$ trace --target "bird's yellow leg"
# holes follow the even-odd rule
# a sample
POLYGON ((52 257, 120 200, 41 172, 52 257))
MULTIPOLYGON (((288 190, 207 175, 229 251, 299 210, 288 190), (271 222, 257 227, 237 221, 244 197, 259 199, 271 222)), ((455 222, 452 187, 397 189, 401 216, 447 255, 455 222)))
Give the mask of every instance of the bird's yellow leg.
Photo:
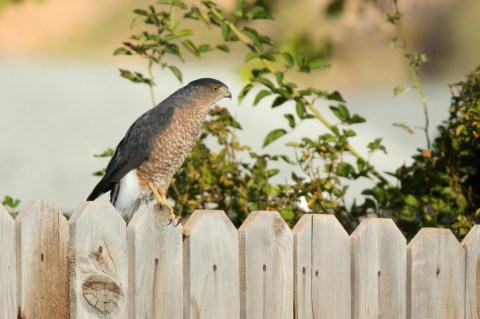
POLYGON ((152 191, 158 203, 162 205, 167 207, 169 211, 169 218, 170 224, 175 218, 176 220, 176 215, 174 214, 174 210, 172 206, 170 205, 166 199, 166 198, 161 195, 160 194, 157 189, 152 182, 149 182, 148 185, 152 191))
MULTIPOLYGON (((173 222, 174 219, 176 222, 175 226, 179 226, 177 225, 180 224, 181 218, 181 216, 175 216, 173 207, 169 204, 165 197, 162 196, 152 182, 149 182, 148 185, 152 191, 158 203, 162 205, 162 206, 166 206, 169 210, 169 224, 173 222)), ((189 235, 189 230, 182 225, 182 232, 187 238, 189 235)))

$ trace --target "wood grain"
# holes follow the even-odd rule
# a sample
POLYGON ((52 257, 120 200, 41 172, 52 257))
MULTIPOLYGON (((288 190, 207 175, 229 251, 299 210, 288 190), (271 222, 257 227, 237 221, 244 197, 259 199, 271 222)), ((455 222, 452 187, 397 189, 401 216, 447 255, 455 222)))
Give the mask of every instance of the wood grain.
POLYGON ((241 290, 241 318, 256 319, 289 319, 293 317, 293 234, 281 216, 277 212, 269 211, 256 211, 249 215, 239 230, 240 258, 241 290))
POLYGON ((70 232, 71 242, 69 254, 71 261, 70 294, 71 298, 71 318, 86 319, 98 319, 127 318, 126 303, 128 284, 126 229, 125 222, 109 202, 96 201, 98 202, 84 202, 79 206, 70 219, 70 232))
POLYGON ((368 218, 363 220, 351 236, 352 270, 352 299, 353 303, 352 318, 358 319, 375 318, 404 319, 406 315, 406 240, 391 219, 379 218, 368 218))
POLYGON ((182 252, 182 231, 180 226, 176 227, 168 221, 169 212, 166 206, 163 210, 157 205, 148 205, 136 213, 127 228, 127 232, 129 268, 129 317, 149 319, 158 318, 181 319, 183 315, 183 285, 182 252))
POLYGON ((465 253, 462 247, 450 230, 444 229, 423 228, 412 240, 408 246, 408 288, 407 315, 412 319, 464 319, 465 294, 465 253))
POLYGON ((190 235, 184 242, 184 319, 239 319, 239 259, 238 248, 238 236, 235 228, 223 211, 205 211, 195 211, 188 221, 185 226, 190 230, 190 235))
POLYGON ((305 214, 299 221, 293 229, 294 257, 294 282, 295 318, 302 318, 306 319, 323 318, 339 319, 350 318, 351 314, 350 252, 350 240, 348 234, 333 215, 319 214, 305 214))
POLYGON ((16 254, 15 231, 15 223, 13 219, 4 207, 0 203, 0 241, 1 245, 0 266, 0 318, 15 318, 17 310, 17 296, 16 263, 16 254))
POLYGON ((69 233, 68 222, 52 202, 48 201, 28 201, 25 205, 16 219, 17 279, 18 292, 17 296, 19 305, 17 316, 21 318, 69 318, 69 311, 68 250, 69 233))

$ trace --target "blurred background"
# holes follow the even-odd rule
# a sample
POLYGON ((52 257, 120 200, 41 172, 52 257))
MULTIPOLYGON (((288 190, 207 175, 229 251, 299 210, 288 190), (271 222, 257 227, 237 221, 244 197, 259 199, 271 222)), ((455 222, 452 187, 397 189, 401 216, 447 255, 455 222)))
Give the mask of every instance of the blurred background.
MULTIPOLYGON (((51 199, 65 212, 71 212, 84 200, 99 178, 91 174, 105 166, 108 159, 92 157, 108 147, 115 147, 133 121, 152 106, 148 89, 146 85, 135 85, 119 76, 118 68, 146 70, 145 62, 126 56, 113 56, 113 51, 132 34, 132 10, 150 5, 152 1, 94 0, 0 0, 0 197, 10 195, 23 201, 31 199, 51 199)), ((275 21, 255 21, 255 27, 291 50, 302 48, 308 55, 322 57, 331 61, 332 67, 308 74, 290 74, 302 85, 341 92, 351 111, 366 118, 367 122, 355 127, 358 134, 351 143, 366 155, 366 144, 381 136, 389 154, 373 156, 372 162, 382 170, 391 171, 408 162, 417 149, 426 147, 425 137, 418 129, 413 135, 391 124, 395 122, 405 123, 414 128, 425 124, 420 99, 414 89, 394 97, 393 90, 397 85, 412 86, 408 65, 401 50, 390 45, 394 30, 385 20, 385 12, 391 11, 391 2, 311 0, 262 1, 274 13, 275 21)), ((476 0, 455 1, 451 0, 399 0, 399 4, 411 49, 428 54, 429 62, 420 69, 421 80, 430 110, 430 135, 435 138, 437 125, 447 118, 450 95, 448 84, 459 81, 479 64, 480 40, 480 2, 476 0)), ((241 90, 249 69, 243 62, 243 50, 239 47, 233 54, 210 53, 200 60, 190 56, 185 64, 177 63, 184 76, 184 84, 199 77, 214 77, 227 83, 235 96, 241 90)), ((220 103, 233 113, 244 128, 239 134, 240 141, 260 150, 265 135, 280 121, 284 121, 283 112, 270 109, 268 97, 256 108, 251 107, 253 98, 249 97, 239 104, 236 98, 220 103)), ((182 85, 170 72, 155 69, 157 102, 162 100, 182 85)), ((324 130, 318 122, 306 123, 267 147, 264 152, 282 152, 289 139, 324 130)), ((218 1, 228 11, 236 6, 235 1, 218 1)), ((195 30, 200 38, 209 39, 213 36, 206 30, 195 30)), ((317 107, 328 109, 327 103, 318 100, 317 107)), ((286 173, 278 175, 281 180, 289 178, 286 173)), ((356 196, 354 188, 350 196, 356 196)))

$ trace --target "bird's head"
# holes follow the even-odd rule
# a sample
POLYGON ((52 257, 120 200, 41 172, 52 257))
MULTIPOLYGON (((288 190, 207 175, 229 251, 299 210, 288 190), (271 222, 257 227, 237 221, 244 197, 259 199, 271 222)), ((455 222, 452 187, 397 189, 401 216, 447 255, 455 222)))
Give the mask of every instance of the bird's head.
POLYGON ((232 98, 232 95, 228 87, 222 82, 218 80, 211 78, 202 78, 191 82, 186 86, 189 90, 194 91, 198 98, 203 100, 209 106, 214 104, 223 98, 232 98))

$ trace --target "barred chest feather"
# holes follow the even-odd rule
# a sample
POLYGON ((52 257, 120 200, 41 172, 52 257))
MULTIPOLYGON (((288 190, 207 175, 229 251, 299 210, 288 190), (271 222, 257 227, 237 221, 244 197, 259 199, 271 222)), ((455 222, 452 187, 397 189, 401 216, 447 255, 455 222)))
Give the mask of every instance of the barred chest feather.
POLYGON ((205 118, 207 110, 199 112, 198 110, 185 108, 177 108, 173 114, 171 123, 159 136, 155 138, 152 144, 152 150, 149 158, 138 167, 137 170, 140 185, 146 188, 149 181, 152 181, 157 188, 168 187, 173 176, 181 166, 196 141, 205 118))

